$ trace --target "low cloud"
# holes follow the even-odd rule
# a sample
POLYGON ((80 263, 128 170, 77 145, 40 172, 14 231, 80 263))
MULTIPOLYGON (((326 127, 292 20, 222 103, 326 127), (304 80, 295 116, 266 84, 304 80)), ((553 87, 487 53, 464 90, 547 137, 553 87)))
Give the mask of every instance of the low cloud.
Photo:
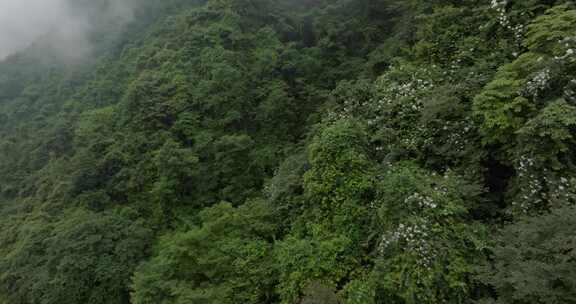
POLYGON ((116 26, 121 26, 133 18, 134 1, 130 0, 0 0, 0 59, 37 43, 47 47, 47 51, 52 52, 56 55, 72 59, 86 56, 90 52, 92 47, 89 41, 89 35, 97 24, 112 24, 116 26))

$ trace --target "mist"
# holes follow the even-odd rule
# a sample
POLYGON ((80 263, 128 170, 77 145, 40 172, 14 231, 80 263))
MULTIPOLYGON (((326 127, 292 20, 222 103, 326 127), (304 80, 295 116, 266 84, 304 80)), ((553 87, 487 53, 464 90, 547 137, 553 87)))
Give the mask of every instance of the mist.
POLYGON ((0 60, 34 44, 41 45, 45 51, 66 59, 78 59, 89 55, 93 47, 90 41, 90 33, 99 25, 115 26, 119 27, 132 20, 135 1, 130 0, 0 0, 0 60))

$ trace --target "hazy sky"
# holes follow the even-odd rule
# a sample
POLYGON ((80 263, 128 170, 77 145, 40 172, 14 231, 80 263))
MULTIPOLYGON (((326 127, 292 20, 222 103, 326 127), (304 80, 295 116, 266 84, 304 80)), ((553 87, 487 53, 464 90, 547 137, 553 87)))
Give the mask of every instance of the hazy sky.
MULTIPOLYGON (((90 46, 86 39, 86 34, 90 27, 90 21, 88 16, 77 10, 73 10, 68 4, 71 0, 0 0, 0 59, 16 51, 26 47, 40 38, 47 39, 54 49, 66 56, 80 56, 89 51, 90 46)), ((111 5, 102 18, 117 18, 130 19, 132 11, 132 0, 108 0, 111 5)))

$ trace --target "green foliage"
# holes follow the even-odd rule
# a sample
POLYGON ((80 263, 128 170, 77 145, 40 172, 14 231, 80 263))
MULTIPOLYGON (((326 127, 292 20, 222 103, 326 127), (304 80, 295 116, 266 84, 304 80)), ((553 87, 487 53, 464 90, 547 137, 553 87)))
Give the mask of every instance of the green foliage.
POLYGON ((312 283, 306 288, 303 300, 302 301, 303 304, 336 304, 340 303, 334 291, 329 288, 318 283, 312 283))
POLYGON ((573 39, 574 29, 574 24, 576 24, 576 12, 570 4, 556 6, 547 11, 546 14, 536 19, 533 23, 528 26, 528 30, 527 37, 525 41, 525 46, 532 51, 540 53, 558 55, 563 56, 565 49, 563 43, 566 43, 573 39))
POLYGON ((354 257, 350 255, 352 248, 355 244, 351 240, 345 236, 334 234, 328 237, 321 227, 316 226, 310 228, 319 230, 318 234, 322 233, 325 235, 313 235, 305 239, 294 237, 287 237, 280 243, 276 245, 274 254, 276 258, 276 262, 277 266, 280 270, 280 282, 277 287, 277 290, 283 300, 282 303, 295 303, 305 294, 308 287, 315 282, 321 282, 321 285, 334 288, 339 282, 347 277, 349 273, 359 266, 354 257))
POLYGON ((382 178, 379 199, 375 205, 376 218, 374 224, 380 233, 377 250, 378 256, 373 276, 379 301, 390 303, 466 303, 470 296, 472 265, 482 254, 486 244, 482 226, 471 222, 465 206, 468 201, 477 199, 473 193, 467 193, 465 186, 458 176, 448 173, 443 176, 431 175, 409 164, 398 164, 392 166, 382 178))
POLYGON ((292 233, 278 244, 275 253, 280 271, 279 291, 284 303, 292 303, 296 301, 307 286, 317 280, 328 286, 335 286, 343 280, 359 266, 362 258, 362 249, 359 243, 363 240, 365 234, 364 225, 368 217, 367 208, 373 188, 374 170, 366 152, 367 145, 366 134, 361 125, 353 121, 343 120, 328 126, 319 133, 309 146, 309 161, 311 168, 303 176, 303 184, 305 204, 301 210, 301 214, 292 225, 292 233))
MULTIPOLYGON (((569 218, 576 200, 576 79, 576 10, 572 2, 549 0, 504 1, 448 0, 271 0, 140 0, 133 22, 117 30, 109 20, 93 20, 93 57, 71 63, 46 53, 41 42, 0 62, 0 304, 102 303, 344 303, 355 304, 470 303, 477 300, 507 303, 574 303, 569 218), (503 231, 491 239, 485 231, 503 231), (473 277, 481 263, 481 276, 473 277)), ((105 10, 110 1, 75 1, 75 9, 105 10)))
POLYGON ((558 91, 554 91, 566 85, 566 79, 558 79, 565 73, 573 69, 573 58, 569 55, 565 58, 559 58, 558 55, 565 55, 566 50, 570 48, 570 37, 575 34, 573 25, 576 25, 576 18, 572 18, 576 11, 570 9, 566 6, 558 6, 548 11, 546 15, 536 19, 529 27, 525 44, 531 51, 522 55, 512 63, 505 66, 501 69, 494 79, 475 100, 475 111, 483 117, 483 131, 486 135, 485 142, 492 144, 497 143, 514 144, 516 131, 524 126, 528 120, 542 110, 544 105, 559 97, 558 91), (563 52, 558 52, 559 48, 563 52))
POLYGON ((202 211, 199 215, 202 225, 185 232, 177 232, 162 238, 157 254, 136 272, 134 279, 132 303, 267 303, 273 297, 272 292, 275 276, 271 252, 272 244, 276 231, 276 227, 273 221, 274 215, 269 205, 261 201, 253 201, 236 209, 227 203, 222 203, 202 211))
POLYGON ((483 117, 482 130, 484 134, 484 140, 486 144, 492 144, 496 143, 505 144, 513 144, 515 131, 522 127, 526 122, 527 117, 533 116, 537 106, 520 93, 526 84, 525 78, 541 69, 541 65, 538 61, 538 55, 530 53, 523 55, 511 64, 504 66, 499 72, 494 80, 487 85, 483 92, 475 98, 475 112, 480 113, 483 117))
POLYGON ((575 268, 573 255, 575 246, 573 238, 575 208, 571 206, 554 210, 552 213, 530 218, 524 218, 516 223, 505 227, 497 238, 495 246, 492 251, 491 259, 494 263, 486 264, 482 269, 482 280, 493 287, 498 295, 497 303, 573 303, 576 299, 575 288, 575 268))
MULTIPOLYGON (((347 208, 357 209, 353 205, 359 205, 359 201, 370 196, 370 192, 373 181, 372 165, 367 155, 367 149, 366 135, 361 126, 352 121, 339 121, 324 130, 309 146, 309 159, 311 168, 304 176, 304 189, 314 207, 319 207, 327 212, 343 212, 336 217, 347 215, 360 217, 361 210, 353 211, 347 208), (343 208, 347 211, 339 210, 343 208)), ((332 224, 336 227, 343 223, 336 222, 332 224)))
POLYGON ((373 304, 377 303, 376 295, 375 280, 371 280, 369 276, 360 277, 351 281, 346 285, 342 291, 343 296, 346 300, 345 299, 345 303, 350 304, 373 304))
POLYGON ((130 211, 125 214, 115 213, 96 214, 88 211, 78 210, 66 213, 66 218, 58 222, 50 221, 43 217, 22 222, 21 226, 12 232, 16 234, 8 239, 3 239, 2 244, 4 257, 0 263, 0 281, 10 303, 125 303, 128 296, 128 285, 132 273, 141 259, 147 255, 151 233, 141 223, 130 218, 130 211))
POLYGON ((517 131, 520 143, 525 143, 525 149, 537 155, 548 155, 552 156, 551 163, 552 168, 558 169, 567 164, 562 164, 559 159, 552 158, 565 153, 570 153, 570 148, 574 145, 573 134, 572 130, 576 124, 576 107, 568 104, 563 100, 558 100, 551 103, 541 110, 539 114, 527 122, 521 129, 517 131), (531 142, 538 139, 540 137, 540 142, 538 146, 532 146, 531 142))
POLYGON ((514 168, 518 172, 518 176, 511 185, 509 195, 515 212, 529 212, 533 209, 543 209, 552 202, 548 197, 560 187, 558 180, 570 178, 574 163, 571 151, 573 147, 573 109, 569 98, 570 77, 565 77, 575 71, 572 39, 576 22, 574 15, 575 11, 567 5, 560 5, 550 9, 543 15, 535 19, 528 27, 525 44, 529 51, 519 56, 515 61, 502 67, 495 77, 474 100, 474 112, 482 119, 481 128, 484 143, 493 146, 500 161, 514 168))

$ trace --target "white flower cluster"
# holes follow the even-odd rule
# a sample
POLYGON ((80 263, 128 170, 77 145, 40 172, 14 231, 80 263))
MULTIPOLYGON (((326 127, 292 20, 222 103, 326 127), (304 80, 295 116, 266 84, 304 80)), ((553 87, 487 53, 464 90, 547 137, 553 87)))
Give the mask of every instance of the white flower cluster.
POLYGON ((337 121, 341 119, 344 119, 348 117, 346 114, 346 113, 335 111, 329 111, 326 118, 329 122, 333 122, 337 121))
POLYGON ((455 152, 463 152, 466 147, 468 144, 468 136, 466 136, 469 129, 468 130, 468 127, 461 129, 457 129, 450 133, 448 140, 451 146, 455 152))
POLYGON ((536 99, 541 92, 548 88, 550 80, 552 79, 550 69, 544 69, 533 76, 531 80, 528 81, 521 95, 528 96, 532 97, 532 98, 536 99))
POLYGON ((502 1, 496 0, 491 0, 491 8, 496 9, 497 9, 501 7, 506 7, 504 6, 508 3, 507 2, 506 0, 502 1))
POLYGON ((572 178, 560 177, 548 185, 549 191, 546 196, 547 200, 553 204, 558 205, 568 204, 572 204, 576 203, 576 180, 572 178))
POLYGON ((466 118, 459 121, 445 121, 441 124, 433 127, 429 126, 426 128, 434 133, 430 136, 425 138, 422 144, 427 147, 439 147, 449 145, 451 153, 462 153, 471 143, 471 137, 470 133, 474 128, 474 123, 470 118, 466 118))
MULTIPOLYGON (((497 12, 498 16, 498 23, 504 28, 512 32, 517 43, 521 44, 524 36, 525 30, 525 26, 521 24, 513 25, 511 20, 506 11, 506 7, 508 3, 506 0, 498 1, 500 0, 491 0, 491 8, 497 12)), ((516 57, 518 53, 512 54, 516 57)))
POLYGON ((339 108, 333 111, 329 111, 327 115, 328 121, 332 122, 348 118, 353 117, 356 110, 366 106, 366 102, 357 102, 354 100, 345 100, 339 108))
POLYGON ((435 202, 434 201, 431 197, 423 195, 417 192, 415 192, 415 193, 407 197, 404 201, 405 204, 409 206, 415 206, 419 208, 434 209, 438 207, 437 203, 435 202))
MULTIPOLYGON (((514 37, 518 43, 522 43, 522 42, 524 38, 525 30, 525 26, 521 24, 517 24, 517 25, 507 27, 514 35, 514 37)), ((517 57, 517 55, 514 56, 517 57)))
POLYGON ((573 104, 576 103, 576 79, 572 79, 569 83, 564 89, 563 95, 567 101, 573 104))
POLYGON ((388 233, 385 233, 382 237, 379 245, 378 250, 381 255, 385 254, 387 249, 396 244, 401 244, 403 250, 411 252, 417 255, 419 258, 417 262, 421 267, 431 267, 433 261, 436 256, 436 251, 429 240, 429 226, 423 219, 420 223, 410 224, 399 224, 396 229, 388 233))
MULTIPOLYGON (((398 114, 402 115, 421 111, 424 102, 418 98, 418 94, 423 91, 433 88, 434 84, 429 80, 420 78, 416 75, 412 75, 412 77, 409 81, 397 83, 392 81, 387 81, 388 79, 381 80, 386 84, 382 88, 380 99, 377 100, 375 105, 377 110, 384 110, 396 105, 399 106, 398 110, 398 114)), ((373 123, 377 123, 376 119, 373 123)))
MULTIPOLYGON (((445 196, 446 194, 447 196, 449 191, 447 187, 443 186, 436 186, 433 188, 436 193, 445 196)), ((449 179, 451 173, 449 169, 448 170, 443 177, 445 179, 449 179)))
POLYGON ((368 122, 371 126, 377 126, 385 124, 392 118, 397 121, 401 120, 405 122, 414 121, 414 127, 410 128, 409 132, 403 132, 399 139, 403 146, 411 149, 419 146, 419 139, 424 138, 423 133, 427 132, 425 126, 418 125, 417 118, 423 109, 424 101, 422 97, 426 91, 433 89, 436 85, 431 71, 427 69, 421 69, 414 73, 411 73, 409 79, 399 82, 393 79, 390 79, 388 75, 383 76, 379 81, 378 86, 380 90, 378 98, 372 103, 374 115, 368 122))
POLYGON ((519 178, 520 177, 524 177, 528 172, 530 168, 534 167, 535 163, 534 159, 525 155, 522 155, 519 160, 518 163, 517 170, 519 178))
MULTIPOLYGON (((419 115, 423 107, 423 101, 420 97, 425 91, 435 87, 434 79, 432 71, 428 69, 419 69, 415 71, 406 71, 405 68, 401 67, 391 67, 391 71, 379 78, 375 85, 378 92, 375 98, 359 100, 349 99, 345 100, 335 109, 329 112, 326 119, 331 122, 352 117, 360 117, 366 120, 369 126, 374 127, 382 127, 391 119, 400 119, 406 121, 410 119, 409 117, 419 115), (399 81, 392 76, 395 74, 410 75, 405 79, 399 81)), ((407 147, 417 147, 419 138, 421 134, 405 134, 399 137, 403 145, 407 147)), ((376 152, 381 152, 386 149, 381 146, 376 146, 376 152)), ((420 131, 424 132, 423 126, 420 131)))
POLYGON ((523 154, 518 161, 518 164, 516 168, 518 178, 518 182, 520 185, 520 195, 512 203, 512 208, 513 212, 518 212, 522 214, 529 213, 534 207, 542 202, 542 198, 541 195, 544 188, 539 174, 536 174, 534 169, 536 164, 534 159, 523 154))
POLYGON ((498 14, 498 22, 504 27, 506 27, 510 25, 510 21, 506 13, 506 8, 507 2, 506 0, 502 1, 496 0, 491 0, 491 8, 495 10, 498 14))
POLYGON ((576 36, 574 37, 566 37, 563 39, 558 41, 558 42, 564 50, 565 53, 561 56, 557 56, 553 58, 556 60, 565 60, 569 59, 573 60, 576 59, 576 36))
POLYGON ((559 206, 565 204, 576 204, 576 179, 557 175, 547 168, 539 168, 534 159, 527 156, 521 156, 516 167, 519 187, 519 194, 516 199, 512 203, 512 212, 517 212, 521 214, 526 214, 534 210, 534 207, 542 204, 559 206))
POLYGON ((418 142, 421 136, 417 136, 421 134, 417 134, 412 132, 411 133, 405 134, 399 139, 402 144, 404 148, 415 149, 419 146, 418 142))

